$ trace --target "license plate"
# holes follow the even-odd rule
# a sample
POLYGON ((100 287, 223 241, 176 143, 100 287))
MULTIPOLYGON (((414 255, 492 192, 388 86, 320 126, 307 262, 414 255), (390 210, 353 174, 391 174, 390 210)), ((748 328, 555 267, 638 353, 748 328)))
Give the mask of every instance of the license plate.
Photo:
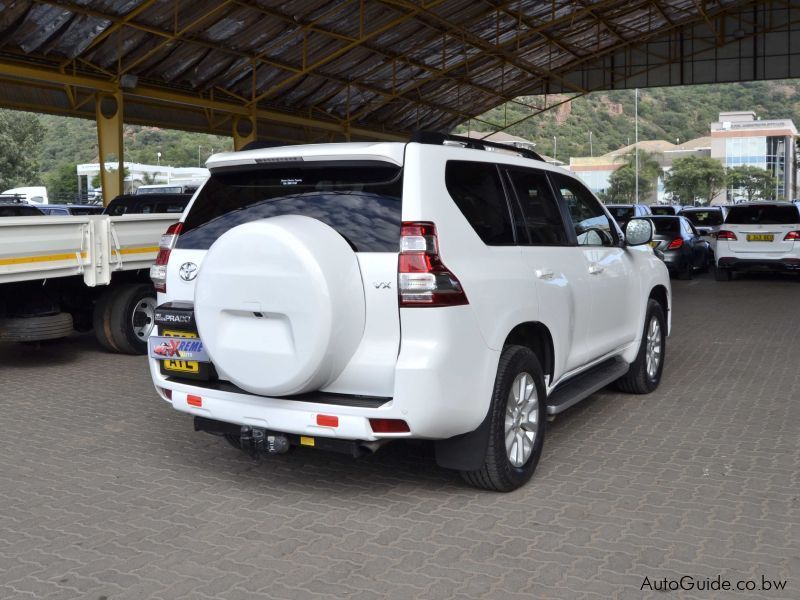
POLYGON ((189 361, 168 359, 161 362, 166 370, 184 373, 199 373, 200 367, 200 363, 196 361, 189 361))
MULTIPOLYGON (((173 360, 163 360, 162 365, 165 370, 176 372, 197 374, 200 370, 200 365, 198 361, 173 360)), ((198 336, 195 332, 191 332, 174 330, 163 330, 162 335, 167 337, 188 338, 197 338, 198 336)))
POLYGON ((656 241, 650 241, 649 244, 652 248, 656 248, 658 246, 658 242, 656 241))
POLYGON ((181 361, 209 362, 209 358, 204 348, 202 341, 198 338, 194 338, 170 336, 151 336, 148 341, 149 345, 149 354, 151 358, 164 361, 169 360, 181 361))
POLYGON ((746 238, 748 242, 770 242, 774 241, 774 234, 747 234, 746 238))

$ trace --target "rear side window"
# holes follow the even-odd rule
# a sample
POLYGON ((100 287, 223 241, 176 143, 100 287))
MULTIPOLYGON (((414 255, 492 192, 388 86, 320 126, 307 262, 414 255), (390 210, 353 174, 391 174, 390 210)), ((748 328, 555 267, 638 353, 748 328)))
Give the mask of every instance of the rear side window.
POLYGON ((721 211, 717 210, 704 210, 702 211, 687 211, 682 214, 696 226, 705 227, 712 227, 721 225, 723 221, 723 217, 721 211))
POLYGON ((508 175, 520 204, 523 215, 523 219, 532 245, 564 245, 568 243, 565 227, 557 204, 552 192, 547 176, 543 173, 530 169, 514 169, 508 171, 508 175))
POLYGON ((357 252, 398 252, 402 203, 402 171, 399 167, 378 161, 358 162, 340 161, 335 163, 299 163, 295 166, 260 166, 238 170, 214 172, 198 194, 185 220, 183 231, 177 242, 177 248, 207 249, 226 231, 241 224, 260 219, 284 215, 303 215, 320 220, 341 234, 357 252))
POLYGON ((510 211, 496 165, 491 163, 460 161, 447 161, 445 179, 447 190, 466 219, 484 243, 488 245, 511 245, 515 243, 510 211))
POLYGON ((759 205, 735 206, 731 208, 724 223, 733 224, 795 224, 800 222, 800 218, 797 207, 793 205, 774 205, 767 204, 759 205))

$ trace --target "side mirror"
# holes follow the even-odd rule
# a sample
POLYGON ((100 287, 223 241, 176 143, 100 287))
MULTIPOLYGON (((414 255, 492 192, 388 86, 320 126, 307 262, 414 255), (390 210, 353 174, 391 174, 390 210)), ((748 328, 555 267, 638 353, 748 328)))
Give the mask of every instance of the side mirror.
POLYGON ((653 235, 653 226, 650 220, 646 219, 632 219, 626 224, 625 231, 625 240, 627 245, 632 246, 642 245, 651 242, 653 235))

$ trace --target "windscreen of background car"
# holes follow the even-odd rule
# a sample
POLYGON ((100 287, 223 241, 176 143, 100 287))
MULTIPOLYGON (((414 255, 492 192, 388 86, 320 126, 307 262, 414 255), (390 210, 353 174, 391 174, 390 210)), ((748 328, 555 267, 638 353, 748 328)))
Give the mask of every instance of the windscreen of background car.
POLYGON ((685 217, 698 227, 712 227, 721 225, 723 221, 723 217, 721 211, 717 210, 705 210, 701 211, 685 211, 680 214, 685 217))
POLYGON ((634 209, 631 205, 630 207, 607 207, 609 211, 612 215, 618 222, 630 219, 634 216, 634 209))
POLYGON ((793 205, 774 205, 766 204, 764 205, 757 205, 735 206, 731 208, 725 221, 728 224, 740 224, 744 225, 755 224, 795 224, 800 222, 800 215, 797 208, 793 205))
POLYGON ((680 234, 679 219, 677 218, 657 218, 649 220, 654 224, 655 234, 659 235, 674 235, 678 236, 680 234))
POLYGON ((655 206, 651 208, 651 213, 655 215, 676 215, 675 211, 673 207, 667 206, 655 206))
POLYGON ((197 196, 185 220, 183 230, 177 242, 177 248, 194 249, 207 249, 227 230, 247 222, 282 215, 300 215, 318 219, 340 233, 357 252, 397 252, 399 246, 402 200, 402 168, 379 161, 357 162, 340 161, 335 163, 299 164, 295 166, 258 167, 232 171, 214 172, 197 196))

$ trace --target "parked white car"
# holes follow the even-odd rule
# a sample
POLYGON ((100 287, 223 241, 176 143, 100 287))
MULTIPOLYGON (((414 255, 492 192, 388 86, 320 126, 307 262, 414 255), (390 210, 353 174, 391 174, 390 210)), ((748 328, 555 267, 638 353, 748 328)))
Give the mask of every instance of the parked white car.
POLYGON ((717 235, 716 264, 716 280, 721 281, 730 281, 737 272, 759 270, 793 272, 800 271, 800 211, 796 204, 788 202, 755 202, 739 204, 729 208, 726 218, 717 235))
POLYGON ((212 175, 162 241, 162 250, 150 273, 159 292, 155 318, 159 331, 150 338, 150 367, 157 392, 176 409, 195 416, 195 428, 226 437, 234 445, 255 452, 283 452, 294 444, 359 454, 399 438, 435 439, 438 464, 461 471, 469 484, 507 492, 529 480, 541 455, 547 415, 558 414, 611 382, 629 393, 650 393, 660 382, 670 321, 671 293, 667 270, 649 246, 653 225, 640 219, 623 235, 602 205, 574 175, 537 159, 533 152, 430 133, 410 143, 354 143, 281 147, 215 155, 207 163, 212 175))

